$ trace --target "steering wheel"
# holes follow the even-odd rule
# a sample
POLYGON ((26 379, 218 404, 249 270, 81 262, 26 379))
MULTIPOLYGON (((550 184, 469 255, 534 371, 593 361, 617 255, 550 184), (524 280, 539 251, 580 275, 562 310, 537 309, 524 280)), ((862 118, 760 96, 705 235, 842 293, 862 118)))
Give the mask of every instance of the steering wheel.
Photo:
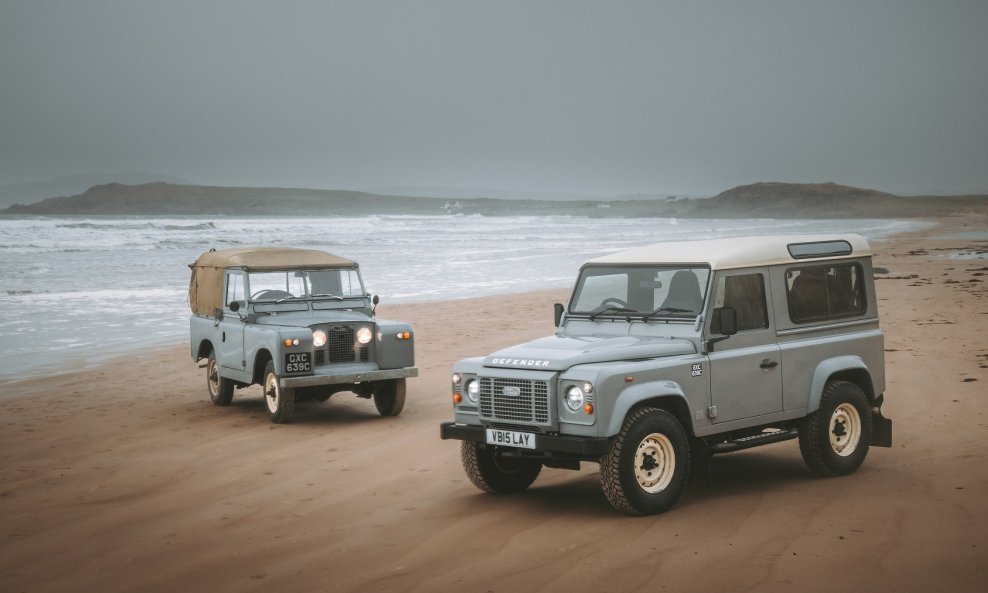
POLYGON ((598 305, 598 309, 603 309, 607 307, 612 303, 622 308, 628 308, 628 303, 620 299, 614 297, 610 297, 605 299, 598 305))
POLYGON ((287 291, 274 289, 262 289, 251 295, 250 300, 257 300, 259 297, 264 296, 266 300, 276 300, 280 298, 290 297, 294 296, 287 291))

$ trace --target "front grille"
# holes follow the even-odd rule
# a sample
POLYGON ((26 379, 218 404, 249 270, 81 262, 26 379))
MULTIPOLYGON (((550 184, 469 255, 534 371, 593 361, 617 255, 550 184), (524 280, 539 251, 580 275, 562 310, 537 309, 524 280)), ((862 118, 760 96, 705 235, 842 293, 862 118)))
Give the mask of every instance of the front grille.
POLYGON ((358 346, 355 340, 355 332, 353 327, 339 325, 326 328, 328 340, 325 346, 315 351, 315 365, 331 363, 364 362, 369 361, 369 350, 367 346, 358 346))
POLYGON ((329 328, 327 344, 329 363, 348 362, 354 361, 354 348, 355 344, 354 335, 354 328, 346 326, 337 326, 329 328))
POLYGON ((502 421, 542 424, 549 424, 549 396, 548 383, 544 381, 487 377, 480 377, 480 415, 485 418, 502 421), (506 387, 508 392, 517 390, 519 395, 505 395, 506 387))

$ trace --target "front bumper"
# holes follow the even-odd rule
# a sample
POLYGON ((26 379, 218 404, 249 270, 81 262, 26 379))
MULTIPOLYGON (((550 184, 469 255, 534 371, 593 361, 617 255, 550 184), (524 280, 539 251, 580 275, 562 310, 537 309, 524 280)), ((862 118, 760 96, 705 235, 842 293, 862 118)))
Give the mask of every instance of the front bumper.
MULTIPOLYGON (((536 434, 536 449, 517 449, 521 453, 536 452, 557 453, 575 456, 588 459, 596 459, 603 455, 607 452, 610 442, 608 438, 536 434)), ((486 443, 486 436, 485 427, 460 424, 453 422, 447 422, 440 425, 440 435, 442 439, 452 439, 486 443)))
POLYGON ((281 388, 285 389, 340 384, 352 384, 366 382, 396 379, 418 376, 418 371, 416 367, 404 367, 406 368, 383 370, 366 370, 349 372, 345 369, 339 369, 343 372, 337 374, 324 371, 324 374, 318 374, 294 377, 282 377, 279 382, 281 388))

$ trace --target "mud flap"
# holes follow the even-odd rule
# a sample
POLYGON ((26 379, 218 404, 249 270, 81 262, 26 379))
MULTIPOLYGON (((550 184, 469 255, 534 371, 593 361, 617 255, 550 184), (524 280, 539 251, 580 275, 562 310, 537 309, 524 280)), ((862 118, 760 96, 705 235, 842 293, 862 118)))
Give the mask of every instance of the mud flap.
POLYGON ((688 485, 709 486, 711 481, 710 477, 709 462, 711 455, 708 449, 708 445, 703 439, 697 438, 692 438, 690 443, 691 447, 691 463, 690 472, 688 480, 688 485))
POLYGON ((880 409, 873 409, 872 414, 872 431, 871 446, 888 447, 892 447, 892 421, 882 416, 880 409))

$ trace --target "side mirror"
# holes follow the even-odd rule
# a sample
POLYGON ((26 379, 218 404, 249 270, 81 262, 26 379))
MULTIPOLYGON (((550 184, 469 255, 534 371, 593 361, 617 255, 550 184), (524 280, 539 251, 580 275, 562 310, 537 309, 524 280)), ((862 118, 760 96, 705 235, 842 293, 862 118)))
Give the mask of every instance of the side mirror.
POLYGON ((240 301, 231 301, 228 305, 229 309, 234 312, 238 312, 241 306, 239 302, 240 301))
POLYGON ((372 316, 376 315, 376 306, 379 304, 380 300, 379 296, 375 294, 372 298, 372 306, 373 304, 371 315, 372 313, 372 316))
POLYGON ((554 303, 554 321, 555 327, 559 327, 561 323, 562 318, 564 311, 564 306, 560 303, 554 303))
POLYGON ((714 309, 713 312, 714 317, 712 326, 717 328, 722 335, 727 336, 735 335, 738 331, 737 311, 732 307, 725 306, 714 309))

